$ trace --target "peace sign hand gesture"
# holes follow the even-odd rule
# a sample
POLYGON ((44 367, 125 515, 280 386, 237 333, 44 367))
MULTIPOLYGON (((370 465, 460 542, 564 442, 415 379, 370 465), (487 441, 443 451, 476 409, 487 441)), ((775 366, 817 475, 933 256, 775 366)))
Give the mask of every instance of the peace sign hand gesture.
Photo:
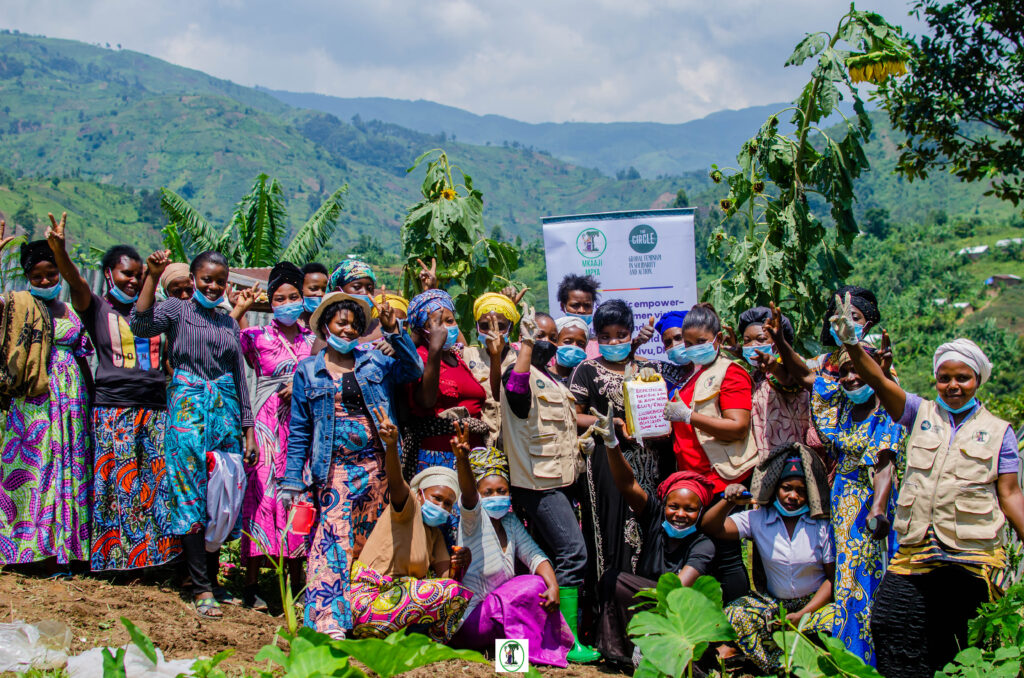
POLYGON ((836 314, 830 317, 829 321, 832 329, 842 344, 851 345, 858 343, 858 338, 856 332, 856 323, 853 322, 852 315, 852 311, 853 307, 851 299, 851 294, 847 292, 844 299, 836 294, 836 314))
POLYGON ((771 317, 764 322, 763 328, 769 335, 777 347, 786 340, 781 330, 782 322, 781 312, 773 302, 769 302, 769 308, 771 312, 771 317))
POLYGON ((10 236, 6 236, 6 222, 0 219, 0 250, 8 246, 17 236, 14 235, 10 236))
POLYGON ((232 301, 234 308, 244 314, 251 308, 260 291, 260 284, 258 283, 251 288, 244 289, 237 291, 235 297, 232 301))
POLYGON ((52 225, 46 229, 45 237, 52 251, 56 253, 63 251, 66 247, 65 236, 67 213, 63 212, 60 222, 57 221, 52 213, 47 213, 52 225))
POLYGON ((390 419, 386 410, 382 407, 374 407, 372 412, 376 420, 378 434, 383 442, 389 446, 397 444, 398 438, 398 429, 390 419))
POLYGON ((729 325, 724 325, 723 330, 726 340, 723 347, 729 353, 738 358, 742 358, 743 356, 742 346, 738 340, 733 327, 729 325))
POLYGON ((388 301, 387 297, 386 286, 382 285, 380 290, 381 302, 379 305, 374 303, 371 298, 371 303, 376 307, 378 314, 381 326, 385 333, 392 334, 397 331, 397 321, 395 316, 395 312, 388 301))
POLYGON ((468 459, 471 448, 469 442, 469 437, 470 433, 468 425, 459 421, 455 421, 454 426, 457 434, 450 439, 452 451, 457 460, 468 459))
POLYGON ((504 338, 500 330, 496 313, 492 311, 487 316, 487 328, 485 344, 488 355, 493 359, 500 358, 504 345, 504 338))
POLYGON ((893 360, 893 354, 890 339, 887 331, 883 330, 880 346, 877 351, 872 357, 881 368, 886 377, 890 377, 893 360))
POLYGON ((436 258, 431 258, 431 266, 428 268, 422 260, 417 257, 417 261, 422 268, 418 275, 418 279, 421 287, 421 291, 425 291, 438 288, 438 278, 436 274, 436 258))
POLYGON ((532 346, 535 341, 535 337, 538 330, 534 308, 527 306, 524 301, 523 305, 520 324, 520 341, 525 345, 532 346))
POLYGON ((522 300, 529 288, 530 287, 525 287, 521 290, 517 292, 514 286, 509 286, 502 289, 501 294, 511 299, 517 306, 522 300))

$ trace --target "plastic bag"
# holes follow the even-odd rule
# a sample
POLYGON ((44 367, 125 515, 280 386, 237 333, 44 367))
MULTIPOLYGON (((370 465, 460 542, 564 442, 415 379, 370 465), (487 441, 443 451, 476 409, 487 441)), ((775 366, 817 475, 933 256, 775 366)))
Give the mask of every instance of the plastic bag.
POLYGON ((664 408, 667 401, 667 386, 664 380, 660 377, 651 381, 623 380, 625 418, 627 433, 641 442, 645 438, 660 437, 672 432, 671 423, 664 418, 664 408))
MULTIPOLYGON (((157 677, 174 678, 180 674, 191 675, 192 659, 178 660, 165 660, 160 650, 156 649, 157 659, 155 666, 136 645, 130 643, 126 648, 124 663, 127 678, 138 678, 157 677)), ((103 648, 93 648, 67 660, 67 667, 70 678, 103 678, 103 648)), ((109 648, 112 654, 116 654, 117 648, 109 648)))
POLYGON ((233 531, 240 513, 247 479, 240 455, 226 454, 216 451, 207 452, 209 474, 207 488, 207 503, 208 521, 205 534, 206 551, 212 553, 219 549, 233 531))
POLYGON ((12 671, 22 673, 32 668, 41 669, 51 669, 63 667, 67 660, 67 654, 72 638, 70 627, 62 623, 51 620, 45 620, 33 625, 18 621, 11 623, 0 624, 0 672, 12 671))

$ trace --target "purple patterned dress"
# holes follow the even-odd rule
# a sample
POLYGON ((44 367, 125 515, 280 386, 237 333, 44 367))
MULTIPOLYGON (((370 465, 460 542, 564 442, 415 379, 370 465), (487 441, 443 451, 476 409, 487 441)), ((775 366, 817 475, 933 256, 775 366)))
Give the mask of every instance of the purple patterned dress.
POLYGON ((68 306, 68 318, 54 318, 54 337, 49 364, 49 395, 14 399, 6 416, 0 438, 0 552, 0 565, 35 562, 55 557, 60 564, 89 559, 89 502, 92 471, 91 444, 87 429, 88 401, 82 374, 75 359, 91 353, 81 320, 68 306))

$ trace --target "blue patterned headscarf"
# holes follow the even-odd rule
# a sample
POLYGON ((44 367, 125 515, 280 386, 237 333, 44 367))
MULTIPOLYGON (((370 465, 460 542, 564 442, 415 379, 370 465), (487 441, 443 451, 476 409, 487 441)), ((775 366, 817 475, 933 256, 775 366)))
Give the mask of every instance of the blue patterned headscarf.
POLYGON ((341 262, 334 270, 329 279, 329 289, 339 289, 350 282, 363 278, 368 278, 376 282, 375 274, 370 266, 366 263, 357 259, 348 259, 341 262))
POLYGON ((425 326, 430 314, 438 310, 446 308, 454 313, 455 310, 453 300, 446 291, 438 289, 431 289, 415 296, 410 302, 407 314, 407 321, 416 329, 421 329, 425 326))

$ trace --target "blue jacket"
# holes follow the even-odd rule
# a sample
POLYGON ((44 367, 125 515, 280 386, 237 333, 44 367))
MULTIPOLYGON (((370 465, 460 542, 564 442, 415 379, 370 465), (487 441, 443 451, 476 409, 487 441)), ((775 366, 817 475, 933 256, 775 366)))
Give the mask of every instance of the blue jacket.
MULTIPOLYGON (((285 476, 279 483, 283 489, 302 490, 307 489, 302 477, 305 460, 310 459, 313 485, 322 486, 326 481, 334 449, 334 414, 336 386, 327 369, 324 350, 300 361, 294 374, 286 469, 285 476)), ((393 423, 397 423, 393 402, 395 386, 415 381, 422 376, 423 364, 409 335, 404 330, 384 337, 395 350, 395 358, 388 357, 376 350, 354 349, 356 361, 354 372, 366 406, 375 425, 379 423, 373 413, 375 406, 384 409, 393 423)))

